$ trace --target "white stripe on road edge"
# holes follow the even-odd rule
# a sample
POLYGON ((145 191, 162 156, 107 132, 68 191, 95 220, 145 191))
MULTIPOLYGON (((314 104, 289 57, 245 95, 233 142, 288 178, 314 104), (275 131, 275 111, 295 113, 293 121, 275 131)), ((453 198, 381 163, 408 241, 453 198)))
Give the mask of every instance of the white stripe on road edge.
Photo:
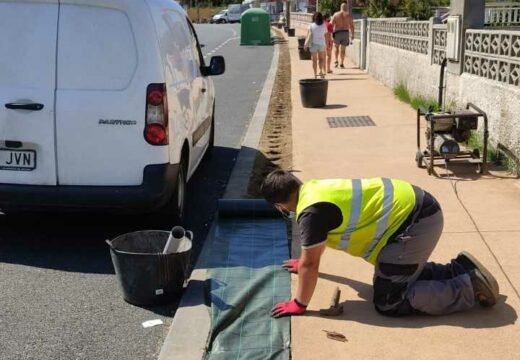
POLYGON ((231 41, 239 39, 241 37, 236 37, 238 36, 230 38, 229 38, 220 44, 215 48, 209 52, 204 55, 203 57, 206 58, 214 53, 219 50, 226 45, 231 41))

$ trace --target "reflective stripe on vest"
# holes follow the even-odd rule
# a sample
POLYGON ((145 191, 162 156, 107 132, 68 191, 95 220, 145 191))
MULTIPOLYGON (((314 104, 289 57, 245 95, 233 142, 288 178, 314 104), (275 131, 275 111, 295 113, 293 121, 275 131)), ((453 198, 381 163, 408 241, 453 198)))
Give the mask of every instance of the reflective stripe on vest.
POLYGON ((349 214, 349 219, 347 227, 341 237, 341 240, 337 248, 339 250, 346 250, 350 239, 350 237, 358 223, 361 213, 362 189, 361 179, 352 179, 352 193, 351 210, 349 214))
POLYGON ((382 178, 384 189, 382 217, 377 221, 377 228, 376 233, 374 237, 370 243, 367 250, 363 256, 366 260, 372 253, 372 252, 381 239, 384 233, 387 229, 389 219, 393 205, 393 201, 394 191, 392 181, 386 178, 382 178))
POLYGON ((323 202, 335 204, 341 211, 343 218, 341 225, 328 233, 327 246, 346 251, 353 255, 362 257, 371 263, 375 263, 378 253, 392 235, 406 219, 412 211, 415 205, 415 195, 412 185, 402 181, 383 178, 371 178, 373 179, 313 180, 305 183, 300 190, 297 212, 297 218, 307 207, 323 202))

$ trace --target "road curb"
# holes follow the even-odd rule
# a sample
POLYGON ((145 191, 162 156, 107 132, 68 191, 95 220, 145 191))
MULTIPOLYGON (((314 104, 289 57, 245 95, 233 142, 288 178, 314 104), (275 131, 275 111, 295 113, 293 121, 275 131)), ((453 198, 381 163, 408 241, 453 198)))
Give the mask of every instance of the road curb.
MULTIPOLYGON (((206 257, 211 246, 211 241, 214 225, 213 224, 198 260, 192 273, 188 284, 159 353, 158 360, 199 360, 203 358, 210 329, 210 317, 207 306, 205 303, 206 257)), ((251 173, 253 169, 260 140, 267 115, 271 96, 278 68, 280 50, 278 45, 274 45, 273 59, 254 113, 242 142, 242 144, 225 191, 224 198, 241 198, 246 196, 251 173)))
POLYGON ((226 188, 224 198, 241 198, 247 196, 250 177, 252 172, 264 126, 268 113, 269 105, 278 67, 280 50, 278 45, 274 45, 274 51, 270 69, 265 81, 264 86, 258 101, 253 115, 246 133, 242 142, 241 148, 226 188))

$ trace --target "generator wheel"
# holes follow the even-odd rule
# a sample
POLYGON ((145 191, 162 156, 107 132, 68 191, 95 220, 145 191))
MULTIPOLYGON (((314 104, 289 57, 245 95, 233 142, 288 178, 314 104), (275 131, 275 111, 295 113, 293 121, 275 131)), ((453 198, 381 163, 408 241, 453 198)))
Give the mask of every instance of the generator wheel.
POLYGON ((420 168, 424 168, 423 160, 424 156, 422 152, 421 151, 417 151, 415 159, 417 167, 420 168))

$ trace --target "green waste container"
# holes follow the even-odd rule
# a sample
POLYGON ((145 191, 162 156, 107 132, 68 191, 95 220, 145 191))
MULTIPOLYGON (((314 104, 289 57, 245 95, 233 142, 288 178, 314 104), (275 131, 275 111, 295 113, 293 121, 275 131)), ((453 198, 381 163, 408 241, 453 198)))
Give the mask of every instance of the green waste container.
POLYGON ((241 45, 272 45, 270 27, 270 15, 265 10, 257 8, 250 8, 241 15, 241 45))

